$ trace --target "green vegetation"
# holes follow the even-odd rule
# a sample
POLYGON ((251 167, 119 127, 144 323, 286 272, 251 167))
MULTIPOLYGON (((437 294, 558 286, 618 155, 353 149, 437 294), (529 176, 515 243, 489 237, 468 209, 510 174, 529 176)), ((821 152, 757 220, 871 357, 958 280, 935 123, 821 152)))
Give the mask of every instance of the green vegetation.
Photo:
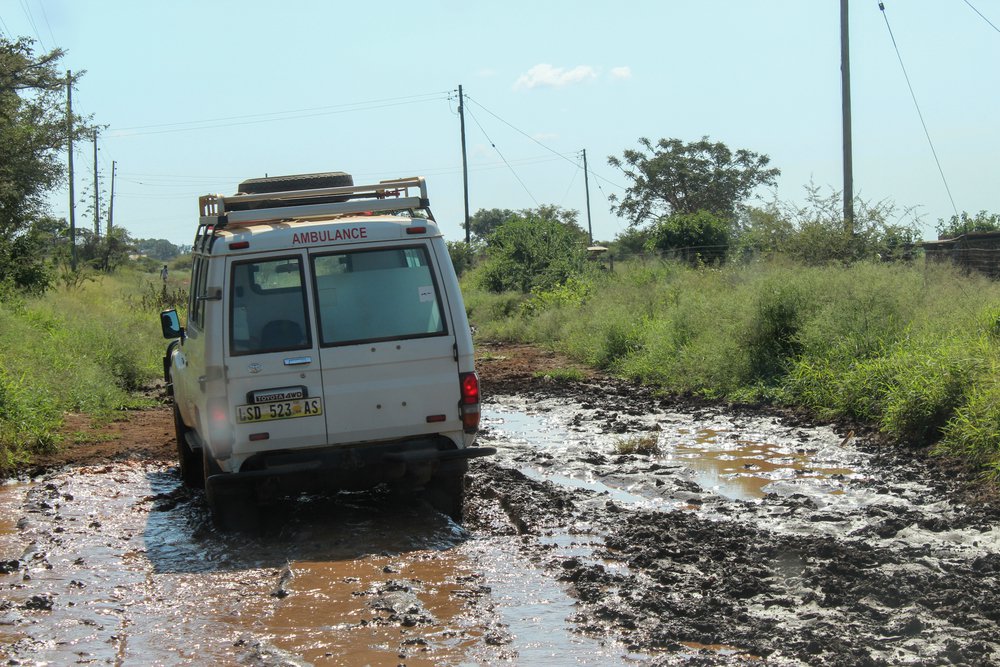
MULTIPOLYGON (((59 430, 64 412, 81 412, 99 419, 111 419, 116 411, 148 403, 135 392, 162 374, 162 340, 156 318, 160 305, 154 300, 144 300, 141 295, 162 290, 156 278, 128 271, 112 276, 102 276, 49 290, 44 296, 26 296, 8 292, 0 302, 0 472, 9 471, 13 466, 28 461, 33 453, 49 451, 60 442, 59 430)), ((180 290, 173 288, 166 291, 171 295, 180 290)))
POLYGON ((540 371, 536 371, 532 377, 545 379, 561 383, 579 382, 586 379, 586 373, 580 369, 574 368, 555 368, 550 370, 540 371))
POLYGON ((916 446, 936 443, 938 452, 961 455, 1000 476, 1000 283, 958 273, 950 267, 918 264, 862 262, 851 265, 805 266, 787 261, 771 260, 709 268, 669 262, 623 262, 613 272, 583 272, 567 283, 542 292, 491 294, 477 288, 476 269, 464 281, 467 306, 480 338, 531 342, 555 348, 582 362, 672 392, 725 400, 804 406, 823 418, 848 417, 877 425, 886 436, 916 446))
POLYGON ((625 455, 630 454, 653 455, 660 452, 658 437, 654 434, 648 434, 639 436, 631 436, 627 438, 622 438, 616 439, 614 445, 616 453, 625 455))

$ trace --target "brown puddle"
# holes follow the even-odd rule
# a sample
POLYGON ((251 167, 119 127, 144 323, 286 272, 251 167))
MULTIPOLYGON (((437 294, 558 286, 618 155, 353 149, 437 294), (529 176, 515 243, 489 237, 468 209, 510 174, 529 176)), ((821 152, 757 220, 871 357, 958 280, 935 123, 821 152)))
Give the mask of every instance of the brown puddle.
POLYGON ((376 556, 338 562, 292 562, 285 574, 291 576, 284 591, 288 594, 274 604, 272 611, 248 609, 249 613, 267 614, 262 626, 271 644, 316 665, 394 664, 404 660, 409 665, 455 664, 461 662, 483 633, 475 627, 464 627, 465 600, 477 592, 464 581, 472 581, 472 571, 460 556, 453 552, 428 551, 408 554, 405 559, 376 556))
MULTIPOLYGON (((693 434, 693 442, 667 443, 664 448, 669 452, 666 459, 680 462, 698 472, 696 478, 700 485, 731 498, 748 499, 764 497, 765 487, 780 479, 836 479, 849 477, 858 474, 855 470, 835 464, 828 465, 816 459, 813 452, 770 443, 728 437, 725 431, 703 428, 693 434)), ((840 489, 834 488, 829 491, 836 494, 840 489)), ((681 436, 687 433, 683 430, 679 430, 681 436)))

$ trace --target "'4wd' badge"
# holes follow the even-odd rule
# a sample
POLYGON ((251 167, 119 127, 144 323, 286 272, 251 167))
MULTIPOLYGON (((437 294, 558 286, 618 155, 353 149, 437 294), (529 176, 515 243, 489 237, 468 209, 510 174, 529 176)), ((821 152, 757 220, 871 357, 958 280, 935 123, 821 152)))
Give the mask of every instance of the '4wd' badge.
POLYGON ((248 365, 248 370, 251 374, 255 374, 260 373, 263 368, 263 364, 255 362, 248 365))

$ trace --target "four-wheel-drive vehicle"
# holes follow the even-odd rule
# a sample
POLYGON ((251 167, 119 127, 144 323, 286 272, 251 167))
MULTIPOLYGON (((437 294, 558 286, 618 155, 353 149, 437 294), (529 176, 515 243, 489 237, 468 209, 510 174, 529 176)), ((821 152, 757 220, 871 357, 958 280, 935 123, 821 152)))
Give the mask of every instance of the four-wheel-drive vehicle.
POLYGON ((310 490, 357 490, 387 483, 408 490, 423 490, 433 506, 460 520, 468 458, 495 453, 493 448, 474 447, 479 420, 480 397, 469 324, 448 249, 430 211, 424 179, 411 177, 355 187, 350 174, 334 172, 247 180, 233 196, 207 195, 200 198, 201 219, 195 238, 186 327, 173 309, 160 314, 164 337, 172 339, 164 359, 165 378, 173 403, 181 475, 186 485, 204 486, 213 519, 223 529, 255 526, 257 505, 278 497, 310 490))

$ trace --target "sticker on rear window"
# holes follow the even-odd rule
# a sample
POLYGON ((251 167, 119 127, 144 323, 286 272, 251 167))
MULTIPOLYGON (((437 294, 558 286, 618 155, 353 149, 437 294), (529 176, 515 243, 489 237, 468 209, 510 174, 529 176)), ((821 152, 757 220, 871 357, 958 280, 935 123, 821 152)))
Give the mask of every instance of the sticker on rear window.
POLYGON ((434 297, 434 291, 432 286, 422 286, 418 288, 419 302, 423 303, 433 301, 434 297))

